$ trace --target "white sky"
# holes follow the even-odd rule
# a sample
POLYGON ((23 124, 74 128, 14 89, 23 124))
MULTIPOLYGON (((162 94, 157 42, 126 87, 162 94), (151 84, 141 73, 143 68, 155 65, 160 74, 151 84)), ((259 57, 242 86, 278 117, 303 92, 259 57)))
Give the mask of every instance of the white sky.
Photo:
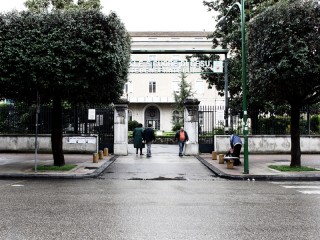
MULTIPOLYGON (((206 7, 202 3, 203 0, 100 0, 103 7, 102 11, 107 14, 109 14, 110 10, 115 11, 126 27, 127 31, 202 31, 204 30, 213 32, 215 23, 212 12, 208 12, 206 7)), ((1 12, 13 10, 13 9, 20 10, 24 10, 25 8, 23 4, 26 0, 0 0, 0 10, 1 12)))

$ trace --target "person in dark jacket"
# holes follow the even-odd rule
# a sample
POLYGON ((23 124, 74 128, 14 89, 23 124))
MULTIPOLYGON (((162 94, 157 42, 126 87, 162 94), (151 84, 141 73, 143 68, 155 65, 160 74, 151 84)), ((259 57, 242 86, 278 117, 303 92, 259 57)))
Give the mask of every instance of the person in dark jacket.
POLYGON ((183 156, 183 153, 185 142, 189 140, 188 134, 187 133, 182 126, 179 131, 176 132, 174 140, 177 141, 178 141, 179 147, 179 156, 183 156))
POLYGON ((133 136, 134 148, 136 148, 136 154, 138 154, 138 149, 140 149, 140 155, 145 155, 142 152, 142 148, 144 148, 143 137, 143 130, 144 132, 143 125, 141 124, 139 124, 138 127, 135 128, 133 132, 133 136))
POLYGON ((145 140, 147 147, 147 157, 151 157, 151 147, 152 141, 156 140, 155 139, 155 135, 154 130, 152 124, 148 124, 148 127, 144 130, 143 135, 143 139, 145 140))

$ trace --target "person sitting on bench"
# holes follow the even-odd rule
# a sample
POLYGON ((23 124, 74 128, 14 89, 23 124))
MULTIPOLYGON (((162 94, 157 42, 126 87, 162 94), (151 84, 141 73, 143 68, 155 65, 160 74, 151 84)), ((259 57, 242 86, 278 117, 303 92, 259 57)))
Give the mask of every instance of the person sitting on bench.
POLYGON ((238 158, 234 160, 234 166, 237 166, 241 164, 240 157, 240 153, 242 146, 242 142, 240 137, 235 134, 232 134, 230 137, 230 145, 231 147, 229 151, 226 156, 230 156, 238 158))

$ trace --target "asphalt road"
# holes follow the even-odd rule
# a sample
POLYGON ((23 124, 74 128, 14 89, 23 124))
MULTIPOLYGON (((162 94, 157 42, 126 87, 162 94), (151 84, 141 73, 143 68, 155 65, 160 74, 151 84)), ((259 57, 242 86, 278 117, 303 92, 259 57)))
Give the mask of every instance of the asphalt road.
POLYGON ((61 239, 65 240, 70 239, 173 239, 249 239, 318 239, 320 235, 320 182, 276 182, 234 181, 222 180, 213 176, 211 172, 200 163, 187 157, 179 158, 163 158, 163 162, 159 161, 154 162, 144 157, 134 156, 130 159, 120 158, 113 163, 101 177, 96 179, 58 180, 0 180, 0 239, 20 240, 25 239, 61 239))

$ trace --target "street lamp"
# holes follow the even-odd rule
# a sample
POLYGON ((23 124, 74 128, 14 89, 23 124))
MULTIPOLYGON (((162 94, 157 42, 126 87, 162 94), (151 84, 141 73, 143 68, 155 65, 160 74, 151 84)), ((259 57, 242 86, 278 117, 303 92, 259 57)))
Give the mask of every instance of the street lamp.
POLYGON ((242 80, 243 102, 243 124, 244 146, 244 173, 249 174, 248 150, 248 136, 247 115, 247 98, 246 67, 246 59, 245 38, 245 19, 244 4, 245 0, 241 0, 241 4, 238 2, 234 3, 230 8, 225 16, 224 16, 219 20, 218 24, 222 24, 222 22, 225 22, 226 17, 234 6, 238 6, 241 14, 241 28, 242 48, 242 80))

